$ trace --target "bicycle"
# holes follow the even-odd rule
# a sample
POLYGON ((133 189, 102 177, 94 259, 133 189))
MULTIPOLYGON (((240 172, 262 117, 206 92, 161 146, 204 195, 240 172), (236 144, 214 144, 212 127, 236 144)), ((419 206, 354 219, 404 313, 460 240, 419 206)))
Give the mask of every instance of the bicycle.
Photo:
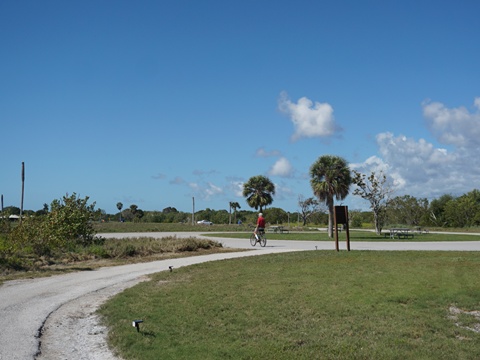
POLYGON ((251 234, 250 239, 250 243, 253 247, 254 246, 259 242, 261 247, 265 247, 267 241, 266 236, 264 231, 258 231, 257 234, 253 233, 251 234))

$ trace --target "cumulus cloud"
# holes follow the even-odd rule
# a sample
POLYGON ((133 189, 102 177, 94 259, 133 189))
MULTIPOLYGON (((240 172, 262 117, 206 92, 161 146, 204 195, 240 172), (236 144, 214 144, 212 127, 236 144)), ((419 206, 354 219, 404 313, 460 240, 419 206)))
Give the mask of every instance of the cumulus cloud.
POLYGON ((230 184, 230 186, 233 192, 236 197, 242 197, 243 195, 243 185, 244 183, 240 181, 235 181, 230 184))
POLYGON ((206 198, 208 199, 213 196, 224 193, 222 188, 217 186, 212 183, 209 182, 208 181, 207 186, 205 189, 206 198))
POLYGON ((418 140, 401 135, 395 136, 389 132, 377 134, 376 141, 378 146, 380 157, 371 157, 363 163, 357 164, 351 164, 351 167, 363 173, 368 174, 372 171, 378 172, 383 171, 390 179, 398 195, 407 194, 418 197, 434 198, 446 194, 458 195, 470 191, 477 186, 480 173, 479 167, 480 162, 476 153, 457 148, 452 153, 443 148, 439 148, 423 139, 418 140))
POLYGON ((427 121, 427 126, 440 143, 465 148, 478 148, 480 145, 480 98, 475 98, 474 103, 476 111, 470 112, 466 107, 461 107, 449 109, 443 104, 439 102, 425 102, 422 104, 423 108, 423 114, 427 121))
POLYGON ((281 156, 275 163, 272 167, 269 172, 269 175, 275 176, 286 177, 290 177, 292 174, 293 170, 292 166, 289 161, 285 158, 281 156))
POLYGON ((188 185, 193 192, 199 197, 204 200, 209 200, 213 197, 220 194, 223 194, 223 189, 209 182, 200 184, 201 183, 191 182, 188 185))
POLYGON ((297 103, 292 102, 288 97, 287 92, 281 92, 277 107, 290 118, 294 126, 294 133, 291 140, 295 141, 304 138, 309 138, 316 137, 327 138, 333 136, 336 132, 341 130, 335 123, 332 106, 327 103, 312 102, 311 100, 305 97, 300 98, 297 103))
POLYGON ((286 200, 290 199, 295 198, 299 195, 294 191, 286 184, 282 182, 279 183, 275 183, 275 200, 286 200))
POLYGON ((360 164, 351 164, 351 167, 363 173, 368 174, 373 171, 383 170, 393 182, 397 191, 397 195, 407 194, 418 197, 435 198, 445 194, 451 194, 457 196, 477 188, 480 177, 480 158, 478 154, 480 150, 480 98, 474 98, 472 110, 462 107, 450 108, 439 102, 426 101, 422 104, 423 112, 428 128, 438 143, 448 148, 439 147, 424 139, 415 139, 400 135, 396 136, 389 132, 377 134, 376 139, 380 157, 372 157, 360 164))

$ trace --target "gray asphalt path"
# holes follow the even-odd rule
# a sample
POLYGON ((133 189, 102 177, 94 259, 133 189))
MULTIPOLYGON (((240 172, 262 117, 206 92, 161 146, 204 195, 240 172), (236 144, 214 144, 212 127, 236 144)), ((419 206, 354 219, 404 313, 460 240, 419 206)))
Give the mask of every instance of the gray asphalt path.
MULTIPOLYGON (((40 355, 43 326, 49 317, 64 305, 103 290, 123 284, 136 284, 144 275, 168 270, 170 266, 177 268, 203 262, 280 252, 312 250, 335 250, 335 242, 295 241, 282 241, 268 240, 266 248, 262 248, 257 245, 253 251, 247 251, 223 254, 217 254, 178 259, 166 260, 145 263, 103 268, 93 271, 86 271, 44 278, 14 281, 7 282, 0 287, 0 319, 3 327, 0 333, 0 360, 33 359, 40 355)), ((351 250, 407 250, 480 251, 480 240, 469 242, 450 242, 428 243, 402 242, 351 242, 351 250)), ((243 249, 251 249, 247 234, 245 239, 211 238, 223 243, 227 247, 243 249)), ((144 236, 153 237, 171 236, 172 233, 126 233, 124 234, 102 234, 106 237, 115 237, 119 238, 144 236)), ((176 233, 176 237, 200 236, 200 233, 176 233)), ((342 238, 340 242, 340 250, 346 250, 345 242, 342 238)), ((92 357, 80 357, 76 358, 92 359, 92 357)))

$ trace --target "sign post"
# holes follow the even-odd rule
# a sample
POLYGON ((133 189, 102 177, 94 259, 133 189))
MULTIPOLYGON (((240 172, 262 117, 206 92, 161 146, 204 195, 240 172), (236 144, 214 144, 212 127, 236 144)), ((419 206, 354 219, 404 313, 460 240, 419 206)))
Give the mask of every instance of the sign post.
POLYGON ((345 226, 346 236, 346 240, 347 250, 350 251, 349 227, 348 212, 348 206, 335 206, 334 216, 335 238, 335 242, 336 250, 339 251, 338 232, 338 226, 339 224, 343 226, 345 226))

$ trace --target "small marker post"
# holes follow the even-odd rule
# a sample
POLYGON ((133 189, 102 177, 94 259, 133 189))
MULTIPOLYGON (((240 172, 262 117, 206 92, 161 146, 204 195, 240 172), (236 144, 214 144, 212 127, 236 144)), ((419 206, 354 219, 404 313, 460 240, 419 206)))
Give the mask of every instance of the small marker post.
POLYGON ((143 320, 135 320, 132 322, 132 326, 136 328, 137 330, 137 332, 139 332, 139 328, 140 328, 139 324, 143 322, 143 320))

